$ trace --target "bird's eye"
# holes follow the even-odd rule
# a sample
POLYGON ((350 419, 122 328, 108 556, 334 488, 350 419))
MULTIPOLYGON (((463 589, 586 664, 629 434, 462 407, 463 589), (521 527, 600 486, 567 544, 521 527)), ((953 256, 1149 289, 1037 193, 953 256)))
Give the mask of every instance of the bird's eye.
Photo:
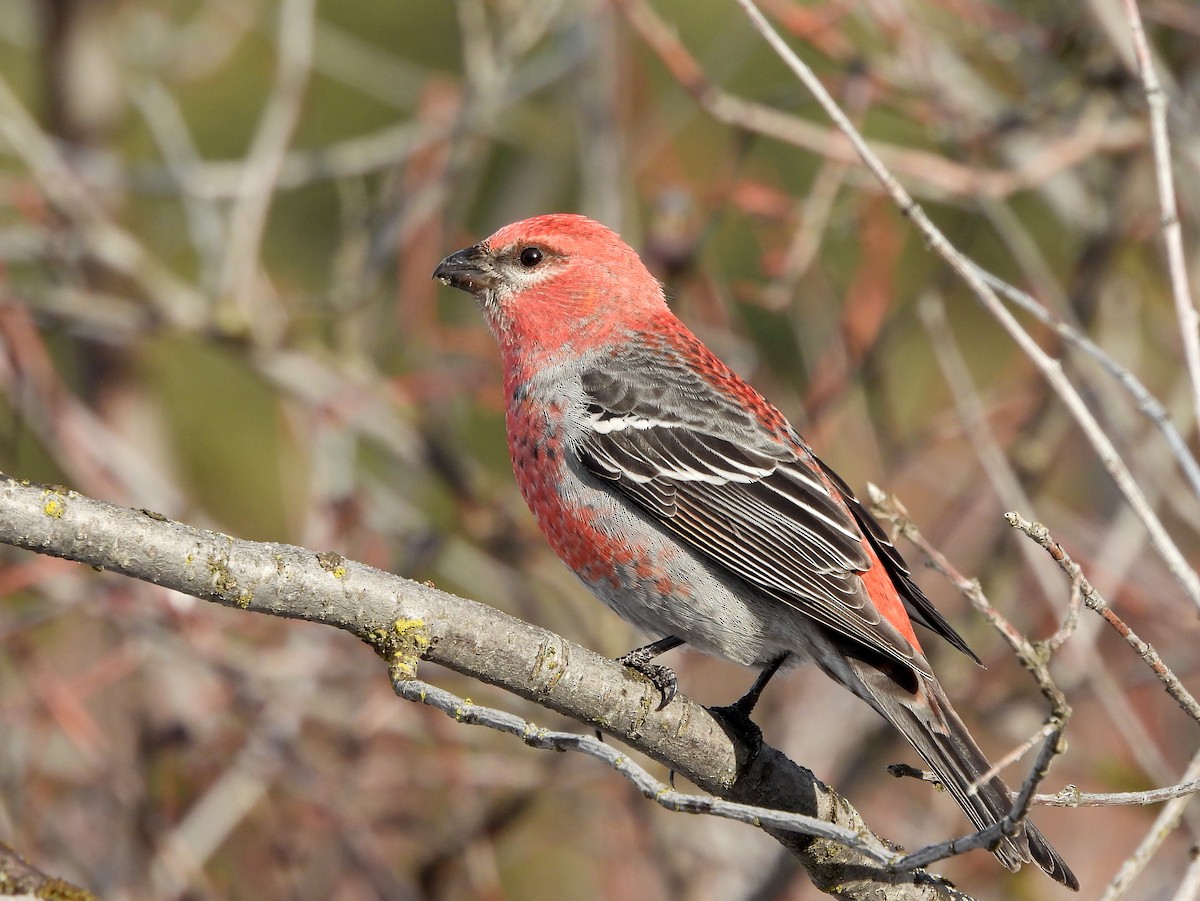
POLYGON ((537 266, 543 260, 543 253, 536 247, 531 246, 523 249, 519 255, 519 260, 522 266, 529 268, 537 266))

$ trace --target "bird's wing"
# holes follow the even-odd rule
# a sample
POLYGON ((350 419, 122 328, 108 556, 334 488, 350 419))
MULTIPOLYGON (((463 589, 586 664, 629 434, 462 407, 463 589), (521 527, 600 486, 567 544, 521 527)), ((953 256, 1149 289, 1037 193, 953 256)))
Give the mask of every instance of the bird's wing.
POLYGON ((656 355, 653 367, 634 357, 609 356, 582 375, 587 398, 586 425, 577 453, 587 470, 627 496, 698 553, 728 573, 797 610, 836 633, 911 668, 921 668, 908 641, 894 629, 881 627, 883 619, 860 576, 873 566, 864 538, 893 578, 909 610, 914 607, 909 588, 918 599, 915 618, 965 649, 965 644, 913 584, 882 530, 853 499, 840 479, 832 478, 776 411, 755 395, 736 399, 727 390, 741 383, 711 356, 704 374, 672 354, 656 355))
POLYGON ((838 492, 864 533, 893 582, 912 620, 940 636, 957 649, 982 665, 980 658, 913 581, 911 571, 881 525, 870 513, 840 476, 813 454, 815 461, 838 492))

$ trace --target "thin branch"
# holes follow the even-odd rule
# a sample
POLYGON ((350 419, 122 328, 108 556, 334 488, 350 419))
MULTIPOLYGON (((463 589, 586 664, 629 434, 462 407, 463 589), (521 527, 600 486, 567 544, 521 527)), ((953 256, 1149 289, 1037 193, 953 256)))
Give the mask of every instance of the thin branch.
POLYGON ((278 57, 274 89, 268 100, 243 166, 240 195, 230 214, 228 253, 221 279, 222 294, 243 309, 253 295, 263 233, 288 144, 299 119, 305 88, 311 71, 315 0, 285 0, 279 11, 278 57))
MULTIPOLYGON (((1138 847, 1123 864, 1098 901, 1116 901, 1123 897, 1134 880, 1146 867, 1168 837, 1179 825, 1185 809, 1192 799, 1190 795, 1174 798, 1166 804, 1138 847)), ((1200 779, 1200 753, 1193 758, 1184 774, 1186 780, 1200 779)))
POLYGON ((812 70, 791 49, 750 0, 738 0, 754 27, 811 93, 850 142, 871 173, 876 177, 904 214, 910 217, 931 248, 950 265, 1037 368, 1073 416, 1128 503, 1142 521, 1156 550, 1193 602, 1200 607, 1200 577, 1189 564, 1151 507, 1116 448, 1079 393, 1063 372, 1060 362, 1045 352, 1003 304, 989 285, 980 277, 977 266, 965 257, 933 223, 857 131, 812 70))
POLYGON ((1134 374, 1114 360, 1105 350, 1070 325, 1055 316, 1032 296, 992 274, 977 267, 978 275, 1003 296, 1053 330, 1059 337, 1089 355, 1130 394, 1140 411, 1159 429, 1196 496, 1200 499, 1200 465, 1163 405, 1134 374))
MULTIPOLYGON (((827 839, 856 850, 893 872, 919 870, 931 863, 973 850, 992 848, 1001 836, 1015 834, 1017 821, 1004 820, 987 829, 904 856, 883 850, 879 845, 866 841, 858 832, 807 816, 678 792, 655 778, 626 754, 591 736, 545 729, 506 712, 473 704, 439 688, 409 677, 406 673, 393 669, 393 686, 398 695, 408 700, 433 707, 462 723, 484 726, 519 737, 532 747, 549 750, 580 752, 605 762, 631 782, 648 799, 671 811, 715 816, 769 829, 788 830, 827 839)), ((951 898, 968 901, 967 896, 942 883, 951 898)))
POLYGON ((1035 733, 1003 755, 997 758, 994 764, 974 779, 970 788, 972 792, 977 791, 979 786, 989 781, 1022 758, 1037 745, 1053 738, 1057 741, 1062 729, 1052 720, 1043 724, 1035 733))
POLYGON ((1118 616, 1084 576, 1082 570, 1071 558, 1043 524, 1028 521, 1014 511, 1004 515, 1009 524, 1022 532, 1046 550, 1081 593, 1086 607, 1097 612, 1127 643, 1150 668, 1163 685, 1167 692, 1194 721, 1200 724, 1200 704, 1163 661, 1153 646, 1145 642, 1118 616))
POLYGON ((1027 814, 1037 786, 1045 777, 1054 758, 1062 752, 1061 741, 1061 729, 1054 729, 1043 744, 1033 769, 1014 798, 1012 810, 1004 818, 979 832, 926 848, 905 857, 898 863, 903 866, 922 867, 970 849, 991 847, 1003 836, 1014 836, 1019 830, 1021 822, 1027 814))
MULTIPOLYGON (((904 174, 924 197, 942 200, 965 197, 1003 198, 1041 184, 1055 174, 1095 158, 1097 154, 1116 153, 1145 144, 1145 127, 1141 122, 1119 121, 1093 124, 1048 146, 1016 170, 989 169, 965 165, 937 154, 880 141, 874 145, 890 169, 904 174)), ((613 0, 645 43, 656 53, 683 88, 716 120, 799 147, 832 161, 848 163, 856 160, 855 148, 837 133, 799 117, 733 95, 710 83, 702 68, 649 3, 639 0, 613 0)))
POLYGON ((439 710, 459 723, 481 726, 518 737, 531 747, 543 750, 578 752, 606 763, 627 779, 648 799, 671 811, 713 815, 750 825, 775 828, 829 839, 854 849, 881 865, 892 866, 900 858, 875 842, 867 841, 856 831, 813 817, 745 804, 732 803, 706 796, 681 793, 654 777, 625 752, 593 736, 578 733, 551 730, 504 711, 476 704, 428 683, 410 677, 402 670, 392 669, 393 688, 401 698, 439 710))
POLYGON ((1195 779, 1167 787, 1137 792, 1113 792, 1097 793, 1080 791, 1074 786, 1068 786, 1056 794, 1035 795, 1034 803, 1044 806, 1073 808, 1080 807, 1144 806, 1194 794, 1200 792, 1200 779, 1195 779))
POLYGON ((1195 423, 1200 426, 1200 318, 1191 296, 1180 220, 1177 206, 1167 118, 1168 101, 1153 63, 1137 0, 1122 0, 1128 18, 1138 72, 1142 82, 1150 113, 1151 140, 1155 163, 1157 189, 1162 218, 1162 229, 1167 253, 1168 269, 1186 364, 1191 384, 1195 423))
POLYGON ((80 231, 80 241, 88 254, 105 266, 129 278, 144 294, 147 302, 159 319, 174 326, 198 330, 209 322, 209 311, 206 299, 147 250, 143 244, 114 222, 101 203, 71 167, 57 146, 40 128, 6 80, 0 77, 0 137, 21 160, 40 190, 55 209, 80 231))
POLYGON ((986 597, 978 580, 965 578, 941 552, 926 540, 909 518, 907 511, 897 499, 870 483, 867 487, 872 512, 882 519, 895 525, 899 532, 919 549, 934 569, 948 579, 1010 646, 1023 666, 1032 674, 1040 690, 1051 706, 1051 714, 1046 721, 1064 724, 1070 718, 1071 710, 1062 691, 1054 681, 1049 671, 1047 655, 1017 629, 986 597))

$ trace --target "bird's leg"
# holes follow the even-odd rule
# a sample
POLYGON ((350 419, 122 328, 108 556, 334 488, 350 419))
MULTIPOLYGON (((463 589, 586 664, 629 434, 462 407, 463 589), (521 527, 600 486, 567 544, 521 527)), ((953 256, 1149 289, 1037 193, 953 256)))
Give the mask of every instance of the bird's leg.
POLYGON ((760 673, 748 692, 731 705, 709 709, 725 726, 730 735, 741 739, 750 750, 745 766, 756 757, 762 745, 762 731, 749 717, 769 681, 777 673, 789 656, 789 652, 784 652, 767 664, 760 673))
POLYGON ((620 657, 616 658, 617 662, 646 677, 660 692, 661 700, 656 710, 663 710, 670 702, 677 692, 677 679, 675 673, 667 667, 650 663, 654 658, 685 643, 682 639, 674 636, 667 636, 649 644, 635 649, 620 657))
POLYGON ((789 656, 789 652, 784 652, 764 667, 751 687, 742 697, 727 708, 747 719, 757 704, 763 691, 773 676, 778 672, 789 656))

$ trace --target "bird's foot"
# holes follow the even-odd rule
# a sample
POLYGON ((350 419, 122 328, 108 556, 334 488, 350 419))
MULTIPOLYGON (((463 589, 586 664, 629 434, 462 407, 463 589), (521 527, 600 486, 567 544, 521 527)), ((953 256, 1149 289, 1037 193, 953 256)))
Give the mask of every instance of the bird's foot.
POLYGON ((740 698, 732 704, 709 709, 723 723, 730 735, 743 741, 751 751, 747 760, 753 760, 757 755, 763 743, 762 730, 751 720, 751 714, 758 702, 767 684, 783 665, 789 655, 784 653, 774 659, 763 669, 750 689, 740 698))
POLYGON ((655 711, 660 711, 666 707, 677 693, 678 681, 675 672, 668 667, 648 662, 649 658, 639 653, 646 649, 638 649, 616 659, 616 661, 645 677, 660 692, 660 701, 655 711))
POLYGON ((744 706, 740 700, 730 705, 708 708, 709 712, 719 721, 725 731, 734 741, 744 745, 748 752, 744 760, 739 767, 739 772, 743 771, 757 756, 763 744, 763 737, 761 729, 749 716, 752 705, 744 706))
POLYGON ((660 711, 666 707, 674 697, 677 691, 677 678, 674 672, 667 667, 650 663, 654 658, 665 652, 684 644, 683 640, 673 636, 667 636, 649 644, 635 649, 616 659, 617 662, 639 673, 649 680, 659 691, 661 699, 656 711, 660 711))

